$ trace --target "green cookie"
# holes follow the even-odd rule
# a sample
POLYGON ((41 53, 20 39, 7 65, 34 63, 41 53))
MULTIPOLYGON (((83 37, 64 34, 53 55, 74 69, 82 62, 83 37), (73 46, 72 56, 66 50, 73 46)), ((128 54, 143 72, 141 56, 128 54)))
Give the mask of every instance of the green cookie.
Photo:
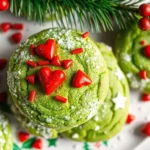
POLYGON ((143 70, 146 70, 148 74, 148 77, 150 77, 150 60, 143 55, 143 48, 146 47, 142 45, 141 42, 142 41, 144 40, 146 44, 150 44, 150 31, 145 31, 147 32, 140 30, 136 25, 128 30, 121 31, 118 36, 116 41, 115 50, 116 55, 120 66, 123 71, 127 77, 131 87, 134 88, 141 90, 139 91, 150 92, 150 79, 143 80, 139 75, 139 72, 143 70))
POLYGON ((94 42, 89 38, 82 38, 81 33, 74 30, 54 28, 55 29, 48 29, 38 33, 32 36, 17 49, 12 56, 9 63, 9 67, 7 79, 9 89, 12 99, 19 110, 27 117, 34 122, 40 125, 49 127, 55 129, 59 131, 63 131, 73 127, 79 126, 93 117, 96 113, 99 107, 105 98, 107 94, 108 90, 108 72, 107 67, 103 58, 98 48, 94 42), (29 67, 25 64, 27 60, 38 61, 42 59, 36 55, 30 55, 29 51, 29 47, 32 43, 36 46, 40 43, 45 43, 47 39, 52 38, 56 41, 57 45, 57 54, 61 60, 73 60, 73 65, 68 69, 63 69, 63 67, 57 67, 50 65, 51 70, 53 71, 57 69, 63 70, 66 75, 66 79, 62 85, 50 95, 46 95, 40 83, 37 80, 35 85, 31 85, 26 81, 26 77, 32 74, 37 74, 37 71, 42 67, 40 66, 35 68, 29 67), (84 86, 81 88, 76 88, 72 86, 72 79, 78 70, 84 71, 93 82, 88 86, 84 86), (29 102, 28 97, 30 90, 36 90, 37 94, 35 99, 33 102, 29 102), (56 94, 60 95, 67 98, 67 103, 64 104, 55 100, 54 98, 56 94), (72 55, 71 51, 77 48, 83 48, 84 52, 80 54, 72 55))
POLYGON ((3 114, 1 110, 0 111, 0 150, 12 150, 13 141, 12 140, 12 130, 10 124, 8 120, 3 114))
POLYGON ((69 130, 63 133, 62 134, 67 137, 77 141, 87 141, 91 142, 102 141, 107 140, 119 133, 125 123, 128 112, 129 102, 129 89, 127 81, 124 75, 120 69, 114 56, 110 48, 103 44, 98 44, 98 46, 103 55, 105 60, 106 60, 108 69, 109 69, 109 75, 110 85, 108 94, 103 104, 100 108, 96 115, 92 119, 80 126, 69 130))
MULTIPOLYGON (((43 126, 35 123, 34 122, 29 120, 27 117, 20 113, 18 109, 12 101, 11 100, 10 105, 11 109, 13 113, 14 114, 16 119, 18 120, 22 127, 26 129, 29 133, 34 135, 36 136, 40 136, 46 138, 57 138, 57 134, 58 135, 56 130, 54 129, 53 129, 46 127, 43 126)), ((9 100, 10 102, 10 99, 9 100)))

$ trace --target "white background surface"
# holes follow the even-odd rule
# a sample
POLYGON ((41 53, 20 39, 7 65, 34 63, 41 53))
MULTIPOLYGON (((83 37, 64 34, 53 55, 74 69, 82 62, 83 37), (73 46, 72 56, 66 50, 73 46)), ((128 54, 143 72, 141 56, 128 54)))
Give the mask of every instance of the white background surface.
MULTIPOLYGON (((103 145, 98 149, 96 149, 93 145, 92 143, 91 148, 91 150, 144 150, 150 150, 150 139, 145 137, 145 136, 140 133, 140 130, 143 124, 149 121, 150 121, 150 102, 145 103, 140 100, 140 93, 136 91, 131 91, 131 96, 130 113, 134 114, 136 118, 134 122, 129 125, 125 125, 125 126, 121 133, 112 139, 108 141, 108 145, 107 147, 103 145)), ((37 23, 27 21, 21 18, 17 18, 12 14, 4 12, 0 12, 0 23, 5 22, 10 22, 14 23, 18 22, 24 24, 25 28, 22 32, 23 34, 23 41, 27 39, 27 37, 43 29, 51 27, 51 23, 49 22, 43 25, 41 25, 37 23)), ((10 31, 6 33, 0 33, 0 58, 4 57, 5 58, 9 58, 14 51, 15 49, 18 45, 10 43, 9 38, 11 34, 17 32, 15 31, 10 31)), ((83 150, 82 145, 83 147, 83 143, 79 143, 70 141, 71 140, 58 140, 57 147, 51 147, 48 149, 53 150, 83 150)), ((108 33, 96 34, 91 34, 94 40, 107 43, 108 45, 113 46, 114 40, 116 36, 116 32, 106 32, 108 33)), ((4 79, 6 75, 6 68, 4 72, 0 72, 0 91, 7 88, 6 85, 6 80, 2 81, 2 77, 4 79)), ((18 129, 18 127, 15 123, 14 126, 14 132, 16 135, 16 125, 18 129)), ((46 148, 43 150, 47 150, 46 148)), ((85 30, 86 32, 86 27, 85 30)))

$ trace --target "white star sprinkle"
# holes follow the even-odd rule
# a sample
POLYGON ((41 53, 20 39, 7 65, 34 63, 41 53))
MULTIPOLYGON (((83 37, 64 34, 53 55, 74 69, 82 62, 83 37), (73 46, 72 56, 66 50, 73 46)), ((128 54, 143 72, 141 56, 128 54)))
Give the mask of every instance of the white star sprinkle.
POLYGON ((120 69, 118 67, 115 73, 114 73, 119 80, 123 79, 124 77, 124 76, 120 69))
POLYGON ((126 97, 122 96, 121 93, 118 93, 116 97, 111 100, 115 103, 115 110, 119 109, 120 108, 124 109, 122 108, 124 108, 124 104, 126 100, 126 97))

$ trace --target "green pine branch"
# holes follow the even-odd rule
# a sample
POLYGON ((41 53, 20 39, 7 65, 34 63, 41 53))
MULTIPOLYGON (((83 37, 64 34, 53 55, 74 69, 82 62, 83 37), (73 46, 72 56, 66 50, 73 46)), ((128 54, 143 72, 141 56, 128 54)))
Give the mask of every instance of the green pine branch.
POLYGON ((123 29, 137 21, 137 17, 138 11, 136 4, 143 1, 144 0, 137 0, 137 2, 134 1, 136 0, 127 0, 129 1, 123 0, 10 0, 10 8, 11 12, 15 13, 16 16, 23 16, 27 18, 29 20, 35 20, 37 21, 44 22, 46 19, 47 14, 49 14, 51 20, 55 20, 57 23, 59 27, 68 28, 77 27, 77 24, 79 24, 81 29, 82 30, 86 24, 91 31, 94 31, 99 32, 103 29, 105 31, 109 30, 113 30, 114 26, 114 22, 115 23, 119 26, 119 28, 123 29))

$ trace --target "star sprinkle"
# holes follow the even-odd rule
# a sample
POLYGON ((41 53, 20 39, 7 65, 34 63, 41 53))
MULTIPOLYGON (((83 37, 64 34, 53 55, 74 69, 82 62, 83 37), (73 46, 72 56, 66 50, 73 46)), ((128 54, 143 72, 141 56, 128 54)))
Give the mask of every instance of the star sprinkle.
POLYGON ((120 69, 118 67, 115 73, 114 73, 119 80, 123 79, 124 77, 124 76, 120 69))
POLYGON ((103 144, 107 146, 108 146, 108 141, 103 141, 103 144))
POLYGON ((115 103, 115 110, 119 109, 120 108, 124 109, 122 108, 124 108, 124 104, 126 100, 126 97, 122 96, 121 93, 118 93, 116 97, 111 100, 115 103))
POLYGON ((48 143, 48 147, 54 146, 55 148, 56 146, 57 139, 56 138, 54 139, 49 139, 47 140, 49 144, 48 143))

